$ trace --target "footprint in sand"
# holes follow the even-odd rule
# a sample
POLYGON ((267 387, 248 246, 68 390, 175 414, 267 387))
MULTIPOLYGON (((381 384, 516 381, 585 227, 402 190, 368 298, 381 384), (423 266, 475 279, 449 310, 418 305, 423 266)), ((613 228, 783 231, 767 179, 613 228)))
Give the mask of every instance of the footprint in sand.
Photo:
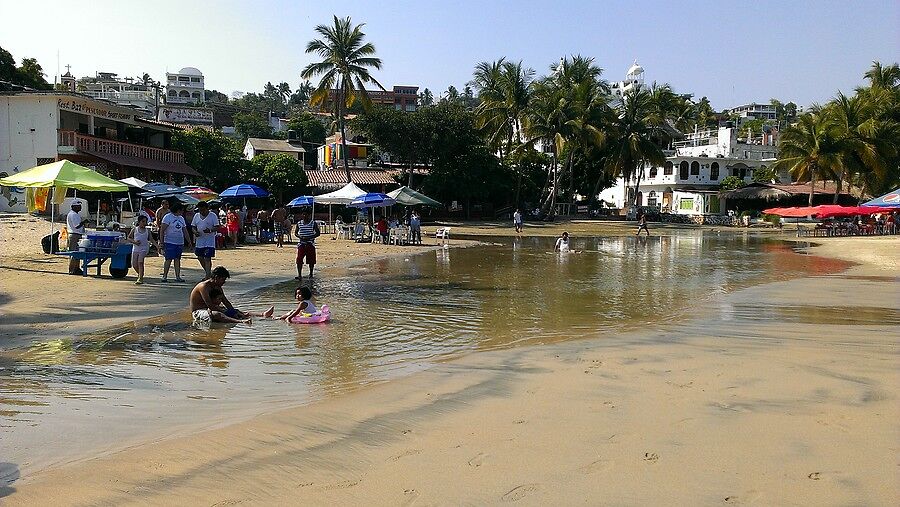
POLYGON ((519 419, 514 421, 513 422, 513 423, 518 425, 519 424, 523 424, 527 421, 523 419, 519 419))
POLYGON ((579 468, 578 471, 581 473, 586 475, 602 471, 606 471, 612 468, 614 463, 612 460, 604 459, 600 459, 579 468))
POLYGON ((821 473, 817 472, 813 472, 813 473, 808 474, 808 478, 812 480, 820 480, 821 478, 821 473))
POLYGON ((650 463, 654 463, 658 461, 659 457, 657 453, 645 453, 643 460, 648 462, 650 463))
POLYGON ((323 486, 322 489, 327 491, 330 490, 345 489, 353 487, 360 483, 362 481, 359 479, 355 480, 347 480, 336 483, 323 486))
POLYGON ((419 449, 411 449, 413 450, 408 450, 398 455, 390 457, 389 460, 392 461, 397 461, 404 457, 416 455, 420 454, 423 451, 419 449))
POLYGON ((416 489, 405 489, 403 495, 404 493, 404 497, 402 505, 406 506, 410 506, 415 504, 419 497, 420 496, 416 489))
POLYGON ((515 502, 524 498, 528 495, 538 490, 538 484, 524 484, 526 485, 521 485, 514 488, 502 496, 500 500, 503 502, 515 502))
POLYGON ((485 461, 488 455, 484 453, 479 453, 467 462, 470 467, 476 468, 480 467, 485 461))

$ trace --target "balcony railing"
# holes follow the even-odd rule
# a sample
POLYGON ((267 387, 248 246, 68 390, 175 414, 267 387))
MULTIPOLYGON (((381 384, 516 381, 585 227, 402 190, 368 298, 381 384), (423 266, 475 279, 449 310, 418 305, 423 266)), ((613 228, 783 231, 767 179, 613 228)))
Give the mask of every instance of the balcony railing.
POLYGON ((81 151, 89 153, 107 153, 113 155, 120 155, 172 163, 184 163, 184 156, 182 152, 113 140, 81 134, 77 132, 68 130, 58 130, 58 146, 71 146, 81 151))
POLYGON ((155 101, 155 93, 150 91, 143 91, 133 90, 127 91, 107 90, 105 91, 89 90, 81 92, 96 99, 104 99, 114 101, 145 101, 151 103, 155 101))

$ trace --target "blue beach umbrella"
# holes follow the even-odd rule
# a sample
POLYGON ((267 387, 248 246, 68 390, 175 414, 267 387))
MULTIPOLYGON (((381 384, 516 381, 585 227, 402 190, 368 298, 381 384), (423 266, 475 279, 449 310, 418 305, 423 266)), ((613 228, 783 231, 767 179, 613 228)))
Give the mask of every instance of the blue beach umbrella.
POLYGON ((862 206, 872 206, 896 208, 900 208, 900 187, 882 196, 862 204, 862 206))
POLYGON ((261 188, 251 184, 239 184, 226 189, 219 194, 219 198, 248 198, 265 197, 269 196, 269 192, 261 188))
POLYGON ((396 200, 382 193, 367 193, 353 200, 348 206, 360 208, 381 207, 390 206, 396 204, 396 200))
POLYGON ((385 207, 395 205, 396 200, 382 193, 367 193, 353 200, 348 206, 359 208, 372 208, 372 219, 374 223, 374 207, 385 207))
POLYGON ((300 196, 290 201, 287 205, 287 207, 293 207, 314 206, 314 198, 311 196, 300 196))

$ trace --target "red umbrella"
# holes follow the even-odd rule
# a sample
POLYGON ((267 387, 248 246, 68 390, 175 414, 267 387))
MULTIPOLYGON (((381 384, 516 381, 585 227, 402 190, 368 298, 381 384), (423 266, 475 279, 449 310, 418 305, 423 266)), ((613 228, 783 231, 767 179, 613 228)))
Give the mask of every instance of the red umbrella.
POLYGON ((763 211, 763 213, 777 215, 782 217, 797 218, 805 217, 816 214, 817 210, 817 207, 794 207, 792 208, 771 208, 763 211))
POLYGON ((816 214, 817 218, 846 217, 861 215, 869 215, 892 211, 888 208, 884 208, 875 206, 850 206, 828 205, 820 205, 816 214))

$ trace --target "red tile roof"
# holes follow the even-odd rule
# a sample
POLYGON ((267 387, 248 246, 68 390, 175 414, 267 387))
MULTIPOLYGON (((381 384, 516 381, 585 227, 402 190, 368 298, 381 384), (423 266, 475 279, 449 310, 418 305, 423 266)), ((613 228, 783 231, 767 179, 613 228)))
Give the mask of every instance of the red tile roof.
MULTIPOLYGON (((348 183, 346 176, 346 172, 342 169, 335 169, 331 170, 306 170, 306 174, 308 179, 308 186, 313 187, 330 187, 338 188, 348 183)), ((351 180, 358 185, 395 185, 398 183, 394 179, 388 172, 378 169, 350 169, 351 180)))

